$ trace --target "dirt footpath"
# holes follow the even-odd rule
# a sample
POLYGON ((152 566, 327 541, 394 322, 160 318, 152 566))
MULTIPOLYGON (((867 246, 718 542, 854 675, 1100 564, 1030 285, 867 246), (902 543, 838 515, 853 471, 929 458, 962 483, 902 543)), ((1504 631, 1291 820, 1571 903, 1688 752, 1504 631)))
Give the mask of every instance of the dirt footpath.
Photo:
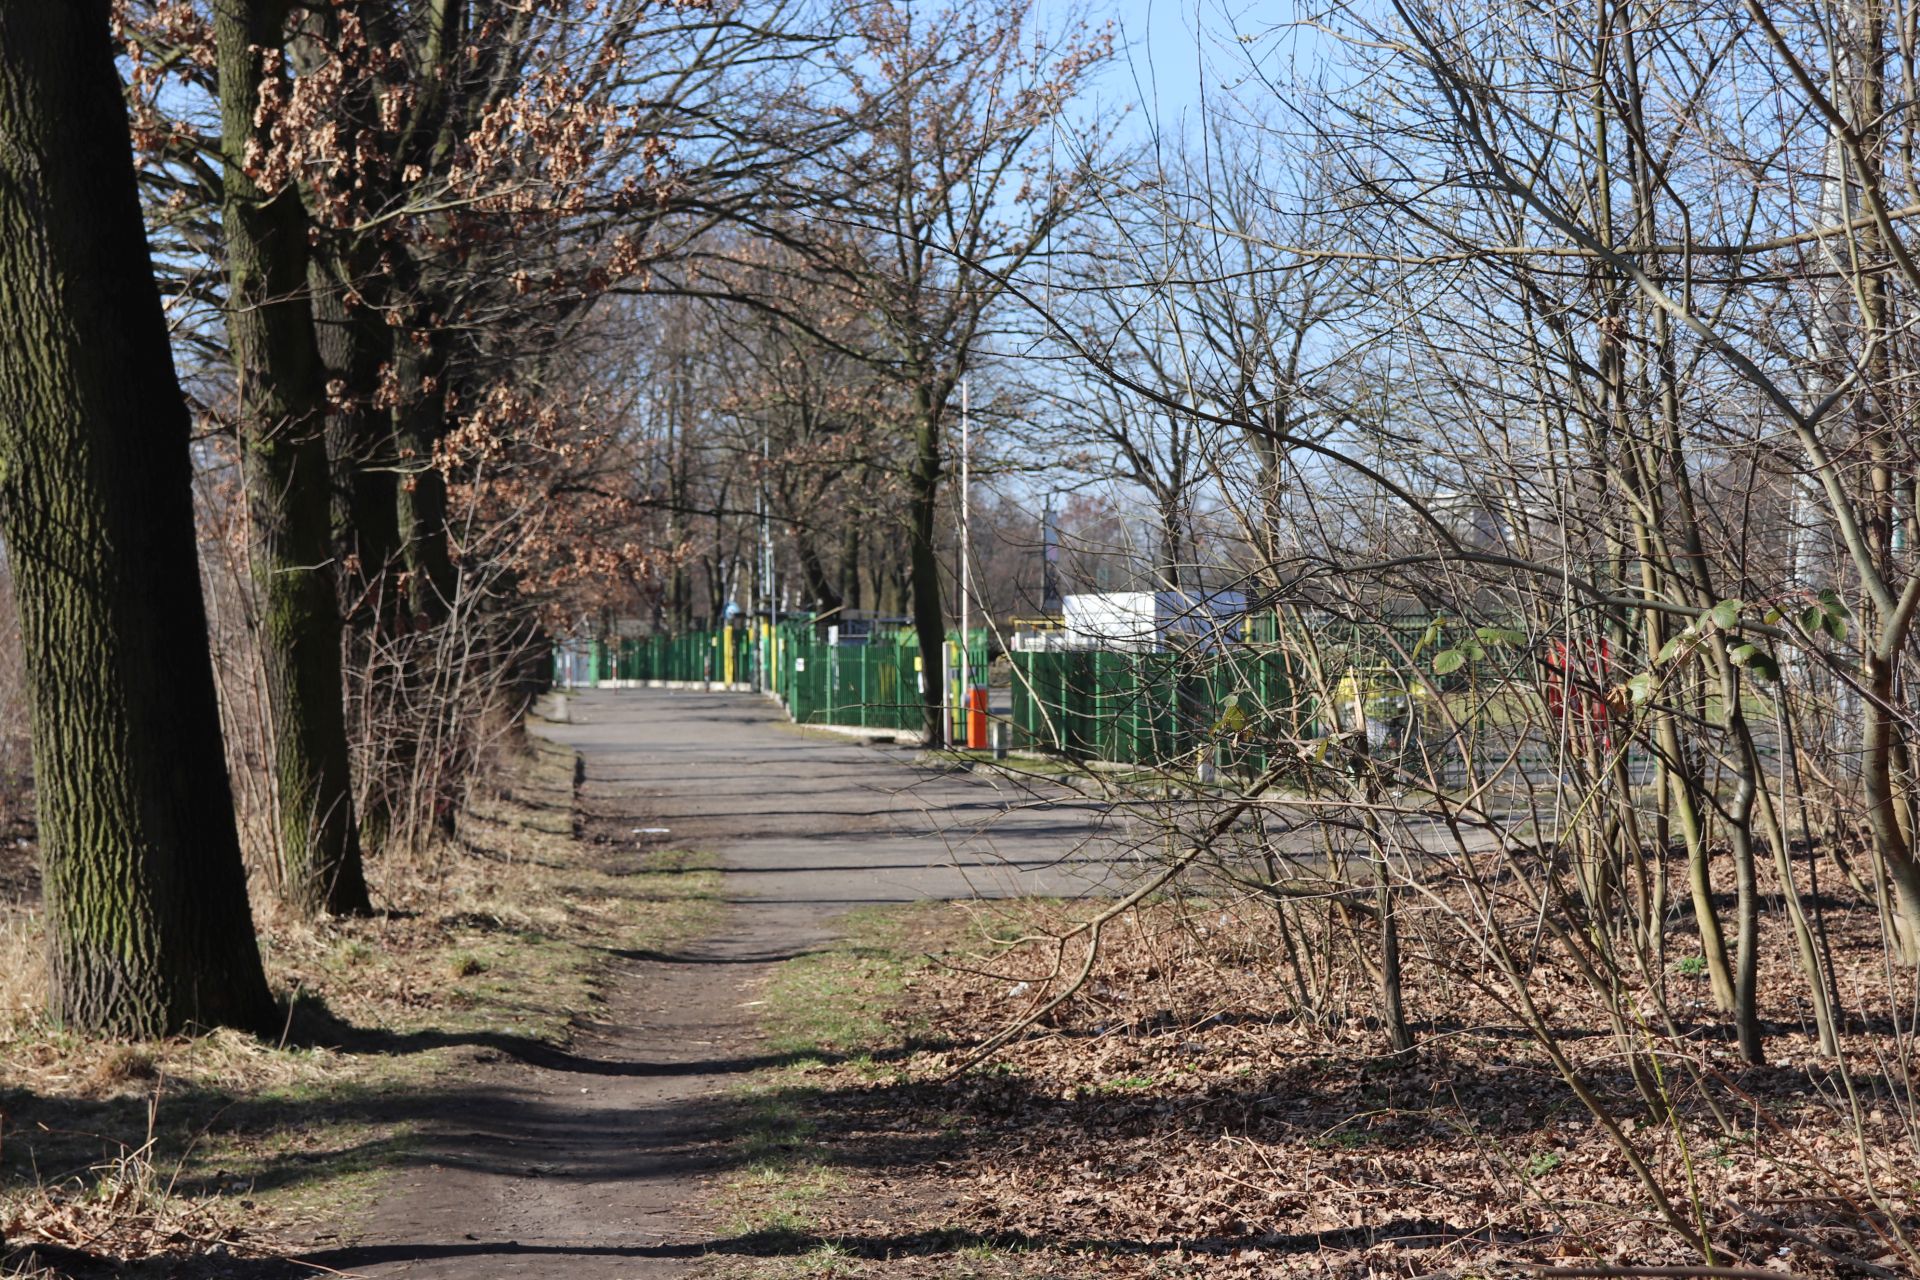
POLYGON ((787 725, 773 704, 751 695, 626 691, 583 694, 572 702, 572 722, 542 730, 582 753, 584 821, 615 857, 652 847, 699 850, 720 858, 729 910, 719 932, 679 955, 618 955, 612 989, 566 1053, 499 1065, 460 1115, 435 1123, 420 1156, 346 1245, 308 1255, 322 1267, 370 1276, 638 1278, 682 1274, 708 1253, 730 1251, 691 1211, 703 1177, 723 1167, 720 1102, 734 1077, 767 1062, 748 1002, 771 966, 831 940, 834 918, 854 906, 930 898, 1108 893, 1125 874, 1125 841, 1096 808, 1036 793, 1000 778, 919 768, 910 749, 865 744, 787 725))

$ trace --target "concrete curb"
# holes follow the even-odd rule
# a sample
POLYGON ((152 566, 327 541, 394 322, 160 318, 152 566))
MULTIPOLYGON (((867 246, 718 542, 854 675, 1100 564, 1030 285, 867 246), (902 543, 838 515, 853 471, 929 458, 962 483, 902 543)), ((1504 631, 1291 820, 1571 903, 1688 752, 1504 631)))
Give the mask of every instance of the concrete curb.
POLYGON ((596 681, 593 688, 609 690, 638 689, 650 689, 682 691, 746 693, 754 691, 753 685, 745 682, 652 680, 625 679, 609 679, 596 681))
POLYGON ((923 731, 913 730, 811 723, 802 724, 793 720, 789 712, 788 721, 804 729, 828 732, 859 740, 876 740, 897 742, 904 745, 922 745, 926 736, 923 731))
MULTIPOLYGON (((925 739, 924 731, 810 723, 802 725, 792 719, 791 713, 775 694, 761 690, 746 682, 609 679, 594 682, 592 688, 603 690, 647 689, 677 691, 740 693, 758 692, 781 708, 789 722, 804 728, 825 731, 856 739, 873 740, 879 739, 895 741, 905 745, 922 745, 925 739)), ((566 699, 557 691, 535 703, 536 713, 546 719, 562 723, 568 722, 566 699), (556 704, 547 709, 546 703, 556 704)))

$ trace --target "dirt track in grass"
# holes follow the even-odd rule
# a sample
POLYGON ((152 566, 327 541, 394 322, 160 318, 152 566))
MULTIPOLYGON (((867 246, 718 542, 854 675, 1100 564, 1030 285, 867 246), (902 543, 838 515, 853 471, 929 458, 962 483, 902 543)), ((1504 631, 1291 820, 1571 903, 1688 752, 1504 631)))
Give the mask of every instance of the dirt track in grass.
POLYGON ((716 932, 674 954, 617 954, 605 1002, 583 1017, 567 1052, 527 1053, 484 1066, 467 1089, 430 1116, 416 1157, 364 1223, 342 1224, 339 1243, 305 1255, 320 1267, 370 1276, 639 1277, 680 1274, 712 1255, 765 1252, 767 1240, 718 1230, 696 1204, 709 1180, 729 1164, 729 1092, 743 1074, 779 1061, 756 1023, 755 992, 776 965, 831 943, 837 918, 855 906, 942 898, 1108 893, 1126 878, 1126 841, 1097 808, 990 778, 919 766, 908 748, 852 742, 787 726, 770 703, 743 695, 634 691, 583 694, 571 700, 570 721, 540 730, 581 753, 583 834, 601 844, 611 865, 667 846, 716 855, 724 874, 725 914, 716 932))

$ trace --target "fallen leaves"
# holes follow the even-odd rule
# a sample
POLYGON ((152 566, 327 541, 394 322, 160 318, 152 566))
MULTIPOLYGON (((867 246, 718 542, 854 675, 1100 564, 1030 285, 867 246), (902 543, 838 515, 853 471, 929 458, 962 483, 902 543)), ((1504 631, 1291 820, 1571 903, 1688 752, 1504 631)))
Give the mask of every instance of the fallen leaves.
MULTIPOLYGON (((1386 1057, 1362 988, 1308 1010, 1287 999, 1272 965, 1264 915, 1205 908, 1205 934, 1191 927, 1200 906, 1161 903, 1115 923, 1087 989, 989 1063, 956 1079, 942 1078, 1005 1021, 1008 983, 1046 970, 1037 953, 1007 952, 916 975, 895 1025, 933 1047, 904 1056, 887 1082, 825 1067, 816 1119, 829 1161, 890 1176, 895 1240, 937 1231, 997 1242, 1008 1274, 1403 1276, 1582 1260, 1643 1265, 1695 1264, 1699 1259, 1656 1213, 1627 1160, 1493 993, 1428 955, 1410 958, 1407 996, 1423 1042, 1411 1061, 1386 1057)), ((1561 1044, 1677 1204, 1705 1222, 1722 1257, 1809 1277, 1864 1274, 1899 1254, 1893 1228, 1911 1229, 1920 1177, 1901 1078, 1886 1074, 1905 1041, 1858 1026, 1846 1044, 1857 1115, 1837 1073, 1805 1031, 1793 973, 1766 972, 1774 1067, 1746 1069, 1705 1018, 1662 1052, 1673 1121, 1655 1123, 1589 990, 1543 962, 1531 977, 1563 1033, 1561 1044)), ((1872 987, 1877 921, 1863 908, 1829 913, 1845 986, 1859 1002, 1872 987)), ((884 1274, 948 1274, 939 1249, 884 1274)), ((1032 906, 1041 918, 1012 933, 1043 933, 1067 907, 1032 906)), ((856 1176, 840 1203, 871 1209, 871 1195, 856 1176)), ((822 1237, 853 1225, 829 1212, 822 1237)))

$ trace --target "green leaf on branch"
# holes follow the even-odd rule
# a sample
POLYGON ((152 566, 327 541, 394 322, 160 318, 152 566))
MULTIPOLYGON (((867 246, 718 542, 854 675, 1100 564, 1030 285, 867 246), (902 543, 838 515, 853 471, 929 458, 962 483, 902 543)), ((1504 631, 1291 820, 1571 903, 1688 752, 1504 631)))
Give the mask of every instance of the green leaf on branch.
POLYGON ((1436 674, 1444 676, 1459 670, 1467 662, 1467 656, 1461 649, 1451 648, 1436 653, 1433 662, 1433 669, 1436 674))
POLYGON ((1723 631, 1730 631, 1737 628, 1744 603, 1737 599, 1729 599, 1718 602, 1710 611, 1709 615, 1716 626, 1723 631))
POLYGON ((1847 623, 1851 613, 1844 601, 1832 588, 1826 588, 1819 592, 1818 600, 1802 609, 1797 616, 1802 628, 1810 633, 1824 632, 1836 642, 1844 642, 1848 630, 1847 623))
POLYGON ((1681 633, 1670 638, 1664 643, 1657 655, 1655 661, 1656 665, 1663 665, 1671 661, 1681 650, 1689 638, 1688 633, 1681 633))
POLYGON ((1483 643, 1491 645, 1517 646, 1524 645, 1527 639, 1525 632, 1509 628, 1482 627, 1475 630, 1475 634, 1483 643))
POLYGON ((1652 672, 1641 672, 1628 679, 1625 685, 1634 704, 1643 704, 1651 697, 1655 686, 1655 680, 1652 672))
POLYGON ((1852 616, 1845 602, 1833 588, 1825 588, 1819 594, 1819 606, 1823 615, 1820 626, 1837 642, 1843 641, 1847 633, 1847 620, 1852 616))
POLYGON ((1777 682, 1779 678, 1778 665, 1773 656, 1754 643, 1742 643, 1731 648, 1728 653, 1729 659, 1735 666, 1747 670, 1758 679, 1768 682, 1777 682))
POLYGON ((1248 722, 1247 712, 1239 705, 1238 695, 1229 695, 1224 704, 1223 709, 1214 727, 1215 734, 1236 734, 1245 728, 1248 722))

